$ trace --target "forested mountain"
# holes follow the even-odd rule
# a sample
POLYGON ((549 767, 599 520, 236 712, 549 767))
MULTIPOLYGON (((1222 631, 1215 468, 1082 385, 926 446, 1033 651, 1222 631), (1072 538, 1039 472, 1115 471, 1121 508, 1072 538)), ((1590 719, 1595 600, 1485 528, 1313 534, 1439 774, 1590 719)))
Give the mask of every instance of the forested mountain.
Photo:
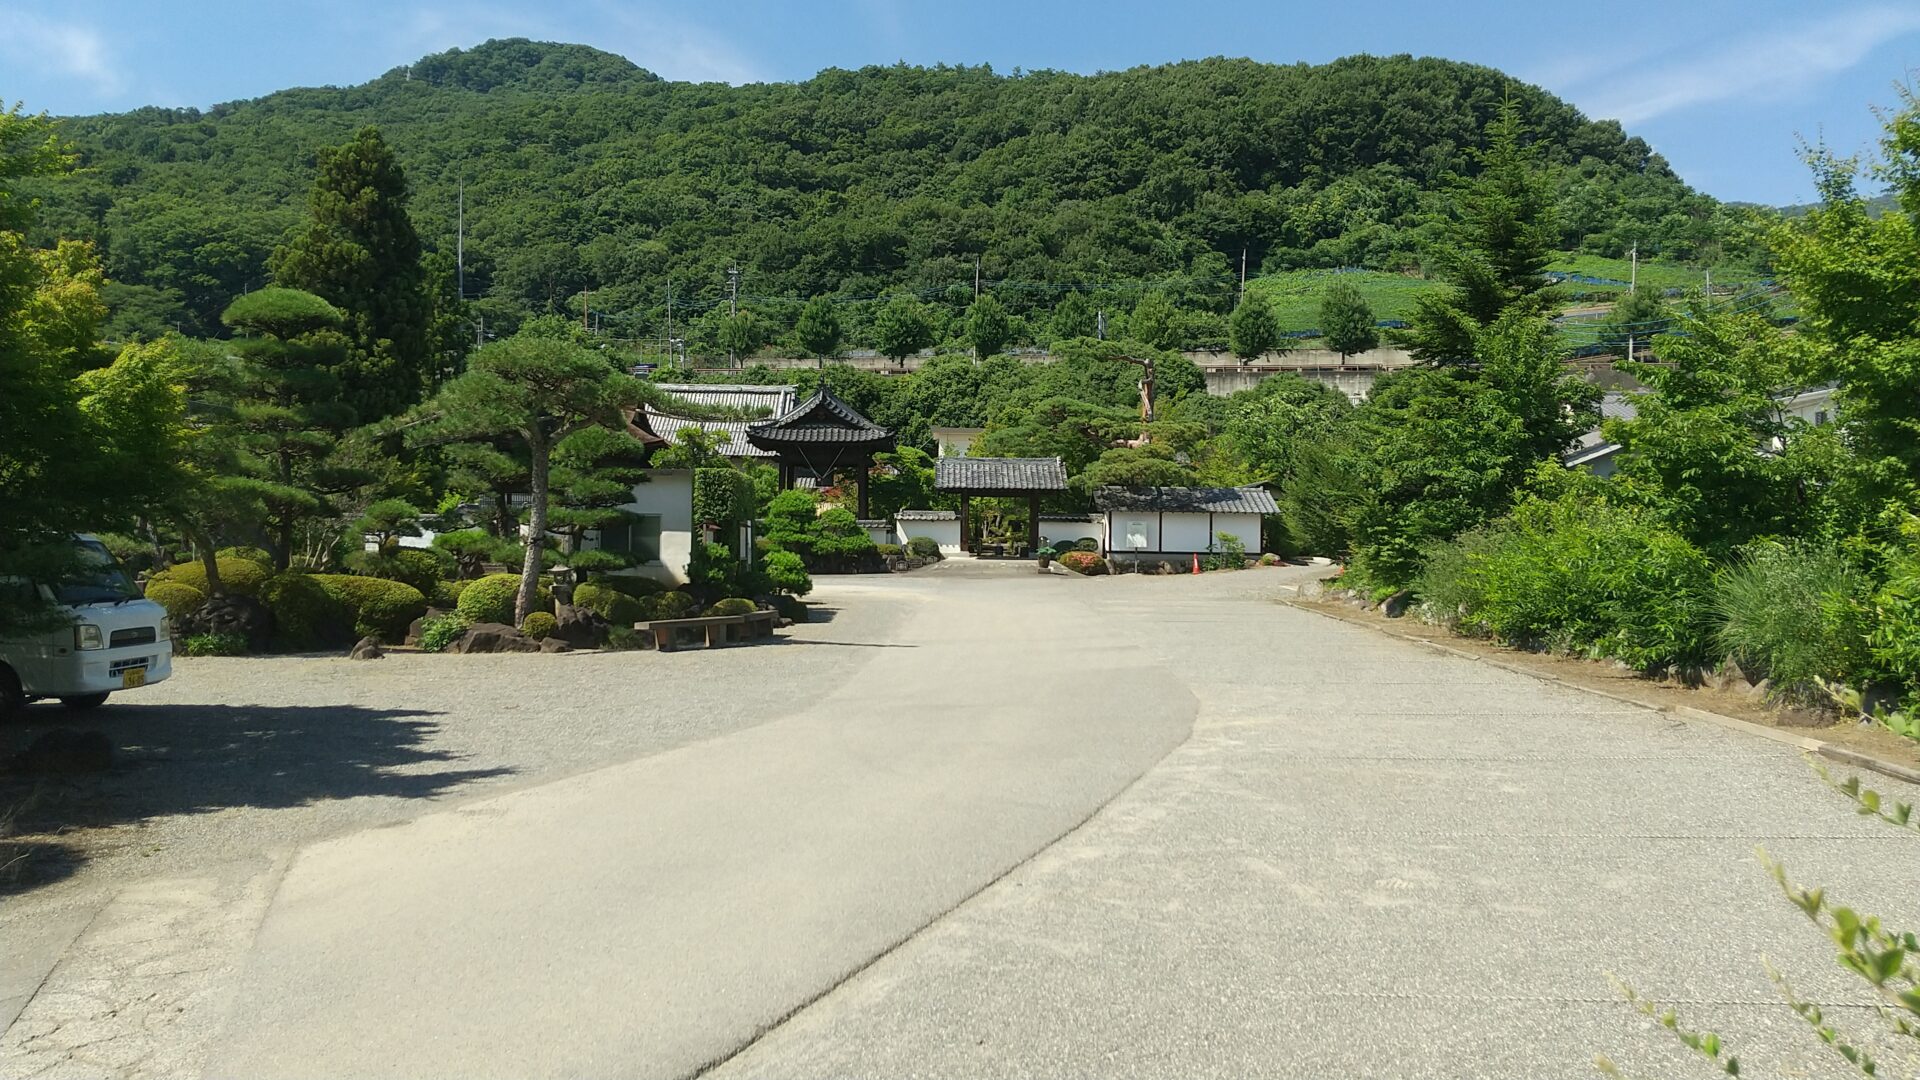
POLYGON ((1088 76, 969 67, 830 69, 805 82, 740 86, 670 82, 593 48, 509 40, 431 56, 357 87, 292 90, 203 110, 152 108, 64 121, 85 172, 45 188, 40 234, 95 239, 114 281, 115 331, 220 333, 216 314, 239 292, 266 283, 268 255, 302 219, 316 151, 376 124, 406 170, 414 219, 427 249, 452 254, 458 185, 465 183, 467 290, 495 320, 577 304, 585 288, 611 331, 655 334, 671 283, 680 316, 724 296, 729 266, 741 268, 741 294, 789 325, 796 312, 766 298, 863 297, 902 287, 959 305, 971 298, 977 259, 985 279, 1024 283, 1003 292, 1013 311, 1052 306, 1066 284, 1154 281, 1180 304, 1225 311, 1244 249, 1251 273, 1306 267, 1410 268, 1420 263, 1423 231, 1451 177, 1473 174, 1486 123, 1509 96, 1556 177, 1560 247, 1612 255, 1632 244, 1676 258, 1719 258, 1730 212, 1688 188, 1643 141, 1493 69, 1429 58, 1356 56, 1319 66, 1211 59, 1088 76))

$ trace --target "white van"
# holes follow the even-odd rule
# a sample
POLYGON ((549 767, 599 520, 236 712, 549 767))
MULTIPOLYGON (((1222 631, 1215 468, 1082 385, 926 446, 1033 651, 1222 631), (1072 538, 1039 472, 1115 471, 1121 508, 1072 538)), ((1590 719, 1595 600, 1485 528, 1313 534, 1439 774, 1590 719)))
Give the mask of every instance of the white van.
POLYGON ((28 701, 55 697, 72 710, 96 707, 105 702, 111 692, 135 688, 164 680, 170 675, 172 651, 171 630, 164 607, 143 597, 105 546, 94 535, 75 536, 85 571, 58 585, 15 583, 15 587, 31 587, 61 606, 70 617, 70 625, 27 638, 0 641, 0 720, 12 719, 28 701))

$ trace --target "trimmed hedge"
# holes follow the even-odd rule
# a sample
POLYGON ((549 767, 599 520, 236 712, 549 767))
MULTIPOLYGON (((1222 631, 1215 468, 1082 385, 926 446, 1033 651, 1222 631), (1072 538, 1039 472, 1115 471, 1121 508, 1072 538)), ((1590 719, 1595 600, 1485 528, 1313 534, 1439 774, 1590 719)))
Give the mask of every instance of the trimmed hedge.
POLYGON ((218 549, 215 554, 217 559, 235 558, 249 560, 270 568, 273 564, 273 559, 270 553, 264 549, 256 546, 232 546, 218 549))
POLYGON ((668 590, 667 585, 655 579, 637 575, 610 574, 606 575, 596 575, 588 579, 589 584, 610 589, 630 597, 641 598, 660 594, 668 590))
POLYGON ((695 469, 693 476, 692 505, 694 521, 730 524, 752 520, 756 501, 752 477, 735 469, 715 467, 695 469))
POLYGON ((470 582, 463 580, 443 580, 435 583, 429 595, 429 602, 432 607, 447 611, 451 611, 457 608, 458 600, 465 588, 470 582))
POLYGON ((1077 573, 1090 576, 1098 576, 1107 574, 1109 569, 1106 560, 1096 553, 1074 550, 1061 555, 1058 561, 1064 567, 1077 573))
POLYGON ((342 641, 349 631, 351 620, 341 606, 313 576, 294 571, 274 575, 261 589, 259 598, 267 604, 274 617, 276 643, 283 648, 311 648, 342 641))
POLYGON ((901 545, 895 544, 881 544, 877 545, 877 553, 883 558, 898 558, 902 556, 905 550, 901 545))
POLYGON ((1073 550, 1081 552, 1098 553, 1100 549, 1097 539, 1089 537, 1084 537, 1076 541, 1074 545, 1073 550))
POLYGON ((261 598, 274 614, 277 640, 283 647, 302 648, 350 643, 360 636, 375 636, 388 643, 403 641, 409 624, 426 612, 426 599, 417 589, 400 582, 361 576, 288 572, 276 575, 262 588, 261 598))
POLYGON ((452 556, 436 549, 398 548, 387 552, 354 552, 347 558, 349 570, 361 575, 403 582, 430 596, 439 583, 456 572, 456 562, 452 556))
POLYGON ((519 574, 500 573, 486 576, 469 583, 459 595, 456 610, 471 623, 498 623, 508 625, 514 624, 514 610, 521 579, 519 574))
POLYGON ((923 536, 910 537, 906 546, 907 550, 915 556, 923 558, 939 558, 941 554, 938 541, 931 537, 923 536))
MULTIPOLYGON (((271 569, 266 565, 249 559, 216 555, 216 562, 225 590, 232 594, 252 597, 260 595, 261 590, 272 575, 271 569)), ((151 576, 150 582, 171 582, 187 585, 206 595, 208 588, 204 565, 199 560, 174 565, 151 576)))
POLYGON ((354 575, 328 575, 311 575, 333 599, 351 612, 355 636, 374 636, 389 644, 403 641, 410 623, 424 615, 427 606, 425 596, 417 589, 402 582, 354 575))
POLYGON ((641 619, 671 619, 693 617, 699 610, 698 601, 689 593, 674 590, 662 593, 645 601, 647 610, 641 619))
POLYGON ((206 596, 202 591, 184 583, 171 580, 154 579, 149 581, 145 589, 145 597, 161 605, 171 618, 178 619, 197 610, 206 602, 206 596))
POLYGON ((725 598, 712 605, 703 612, 704 617, 746 615, 751 614, 758 610, 758 606, 751 600, 743 598, 725 598))
POLYGON ((519 628, 526 636, 537 640, 551 637, 557 629, 557 619, 553 614, 541 611, 529 612, 519 628))

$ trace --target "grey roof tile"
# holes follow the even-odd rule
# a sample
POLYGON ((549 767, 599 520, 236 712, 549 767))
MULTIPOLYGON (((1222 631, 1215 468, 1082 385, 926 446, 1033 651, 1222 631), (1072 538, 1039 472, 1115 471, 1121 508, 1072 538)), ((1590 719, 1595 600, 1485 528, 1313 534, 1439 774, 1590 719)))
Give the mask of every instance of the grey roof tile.
POLYGON ((1095 505, 1104 510, 1166 512, 1274 514, 1280 511, 1271 493, 1259 487, 1219 488, 1150 487, 1139 488, 1102 487, 1093 492, 1095 505))
POLYGON ((1066 472, 1059 458, 992 458, 947 456, 936 459, 936 489, 943 490, 1063 491, 1067 486, 1066 472))

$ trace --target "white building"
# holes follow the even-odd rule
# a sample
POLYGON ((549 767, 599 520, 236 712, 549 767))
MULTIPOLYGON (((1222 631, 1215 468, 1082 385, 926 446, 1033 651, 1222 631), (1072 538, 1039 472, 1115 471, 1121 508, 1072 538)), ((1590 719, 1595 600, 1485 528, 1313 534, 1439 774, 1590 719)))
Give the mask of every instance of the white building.
MULTIPOLYGON (((1561 455, 1562 464, 1569 468, 1582 467, 1600 477, 1611 476, 1617 469, 1617 455, 1622 447, 1606 438, 1602 429, 1597 427, 1582 435, 1573 447, 1561 455)), ((1808 426, 1826 425, 1835 418, 1834 387, 1828 385, 1777 399, 1781 419, 1788 422, 1798 421, 1808 426)), ((1631 420, 1638 416, 1630 392, 1607 391, 1600 406, 1602 420, 1631 420)), ((1783 439, 1774 438, 1769 449, 1777 451, 1783 448, 1783 439)))
MULTIPOLYGON (((729 440, 718 447, 719 454, 736 461, 754 459, 773 460, 776 456, 773 451, 761 449, 747 440, 746 433, 751 420, 723 421, 694 420, 657 409, 648 405, 634 415, 632 422, 637 434, 644 439, 651 435, 666 445, 677 444, 680 430, 691 428, 725 434, 729 440)), ((655 388, 678 399, 700 406, 762 410, 770 417, 778 417, 792 410, 796 403, 796 387, 789 385, 657 384, 655 388)))
POLYGON ((649 577, 674 586, 687 582, 697 523, 693 519, 693 471, 681 469, 659 469, 648 472, 648 481, 634 487, 631 501, 620 508, 627 516, 621 524, 588 532, 583 547, 618 552, 634 558, 634 565, 617 573, 649 577))
POLYGON ((962 552, 962 538, 958 512, 947 510, 923 510, 909 509, 898 511, 894 516, 895 542, 903 546, 916 537, 929 537, 937 542, 943 555, 954 555, 962 552))
POLYGON ((1259 487, 1225 488, 1108 488, 1097 489, 1093 500, 1104 516, 1103 548, 1114 558, 1157 559, 1220 552, 1220 535, 1236 537, 1249 553, 1262 550, 1262 515, 1279 513, 1272 494, 1259 487))

